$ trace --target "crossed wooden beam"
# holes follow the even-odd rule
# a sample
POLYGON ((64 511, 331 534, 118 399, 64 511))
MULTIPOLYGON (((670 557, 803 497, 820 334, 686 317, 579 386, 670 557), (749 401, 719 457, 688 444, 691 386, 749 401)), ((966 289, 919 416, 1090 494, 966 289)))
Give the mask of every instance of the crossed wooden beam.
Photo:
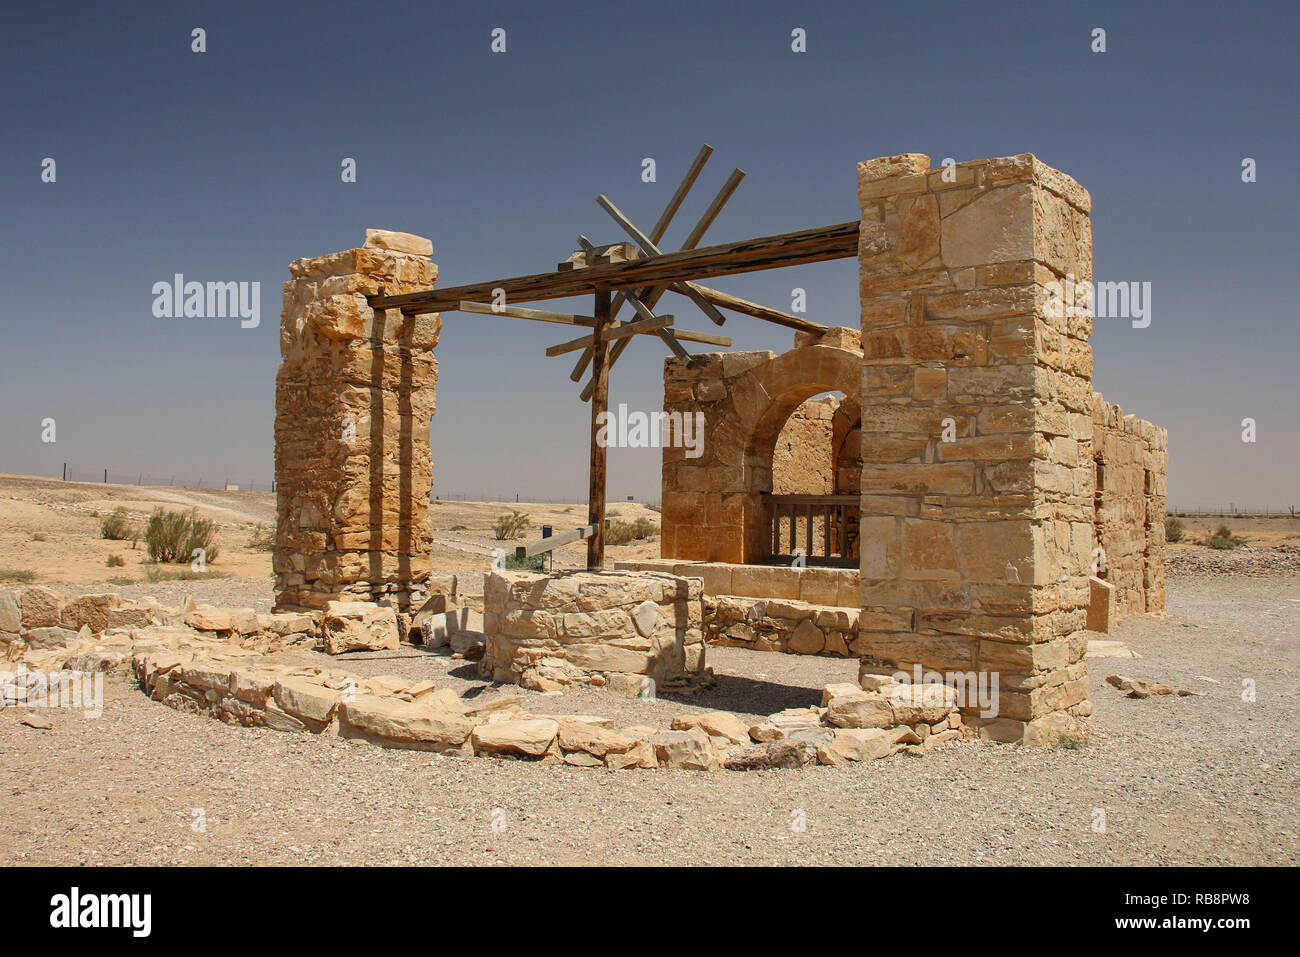
MULTIPOLYGON (((591 363, 597 344, 612 344, 607 360, 607 368, 615 363, 636 335, 654 335, 684 362, 693 359, 682 343, 693 342, 725 347, 733 345, 730 337, 675 328, 673 315, 656 315, 654 308, 667 291, 685 296, 718 327, 726 322, 720 307, 800 329, 822 329, 818 324, 688 280, 676 280, 618 292, 612 301, 610 319, 600 330, 548 348, 545 355, 553 357, 581 350, 582 354, 569 377, 580 382, 591 363), (635 321, 619 322, 616 315, 626 303, 638 314, 635 321)), ((637 260, 645 262, 664 256, 658 246, 714 150, 707 143, 700 149, 649 235, 645 234, 602 193, 597 202, 633 241, 596 245, 585 236, 578 236, 580 249, 557 267, 562 272, 637 260)), ((460 311, 594 327, 595 317, 463 300, 458 303, 460 311)), ((678 252, 694 250, 745 177, 743 169, 735 168, 682 244, 678 252)), ((589 401, 596 387, 594 374, 581 391, 583 401, 589 401)))

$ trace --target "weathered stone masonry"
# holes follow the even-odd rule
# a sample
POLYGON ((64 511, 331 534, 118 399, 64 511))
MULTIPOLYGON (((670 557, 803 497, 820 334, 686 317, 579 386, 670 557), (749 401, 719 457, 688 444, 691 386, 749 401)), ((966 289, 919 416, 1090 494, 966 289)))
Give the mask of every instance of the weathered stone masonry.
POLYGON ((374 312, 367 304, 367 294, 411 292, 431 287, 437 277, 428 240, 406 234, 368 230, 365 247, 291 263, 292 281, 285 284, 281 331, 282 364, 277 376, 276 459, 278 522, 274 564, 278 608, 323 608, 328 600, 345 597, 389 599, 402 611, 423 601, 430 569, 432 531, 427 510, 433 475, 428 436, 434 408, 437 365, 432 353, 442 322, 436 314, 403 319, 398 310, 374 312))
MULTIPOLYGON (((722 570, 702 574, 705 636, 791 651, 860 657, 867 675, 903 670, 996 674, 1000 685, 999 717, 968 716, 970 729, 1004 740, 1046 741, 1091 711, 1084 651, 1100 592, 1118 615, 1163 609, 1163 520, 1168 451, 1166 433, 1105 403, 1092 389, 1091 318, 1086 314, 1057 316, 1047 307, 1049 283, 1092 281, 1090 197, 1075 181, 1026 154, 930 170, 928 157, 906 154, 859 164, 861 328, 799 334, 792 351, 699 355, 689 365, 670 358, 665 367, 665 411, 705 414, 704 457, 691 460, 680 447, 664 450, 662 554, 675 575, 690 575, 690 563, 763 563, 773 544, 764 493, 774 491, 774 449, 792 413, 812 396, 836 390, 846 397, 833 414, 826 475, 816 490, 859 495, 843 539, 859 563, 857 580, 767 597, 725 591, 709 586, 722 570), (1100 545, 1107 567, 1092 579, 1093 553, 1100 545)), ((285 292, 276 425, 279 520, 275 567, 279 607, 319 607, 337 597, 389 599, 402 611, 419 604, 429 591, 431 461, 428 444, 440 319, 369 310, 365 295, 428 289, 436 276, 427 239, 370 230, 365 248, 294 262, 285 292)))
MULTIPOLYGON (((930 170, 928 157, 908 153, 859 165, 861 337, 833 329, 815 341, 802 334, 787 354, 751 353, 701 357, 690 367, 670 359, 665 372, 665 408, 706 412, 704 459, 687 463, 676 449, 664 451, 663 557, 701 561, 762 561, 760 492, 772 488, 770 440, 799 402, 821 390, 845 391, 845 418, 860 418, 861 583, 852 653, 880 672, 916 666, 942 672, 996 672, 1001 686, 1001 717, 984 725, 987 736, 1036 740, 1090 712, 1084 655, 1094 547, 1106 550, 1108 568, 1100 576, 1116 589, 1119 614, 1163 609, 1163 523, 1168 441, 1163 431, 1108 406, 1093 391, 1089 315, 1052 317, 1046 289, 1052 281, 1091 282, 1090 196, 1069 177, 1025 155, 930 170), (850 368, 861 373, 857 388, 843 385, 850 368)), ((784 651, 802 649, 766 605, 756 624, 751 602, 736 604, 749 623, 706 615, 706 626, 745 643, 754 625, 774 633, 784 651)), ((839 640, 828 640, 819 654, 843 654, 839 640)))
POLYGON ((1089 195, 1075 181, 1028 155, 961 164, 949 170, 930 170, 928 157, 911 154, 859 164, 860 280, 864 360, 861 396, 864 447, 884 442, 895 451, 862 467, 862 614, 859 637, 883 670, 918 665, 941 672, 994 672, 1000 676, 1002 704, 993 734, 1021 737, 1024 723, 1056 713, 1089 714, 1085 629, 1093 518, 1090 317, 1046 318, 1046 283, 1071 275, 1081 282, 1091 281, 1089 195), (945 426, 956 429, 954 441, 943 441, 945 426))
POLYGON ((1168 464, 1168 432, 1107 403, 1100 394, 1094 394, 1094 460, 1095 464, 1096 542, 1103 551, 1104 562, 1097 575, 1114 588, 1115 614, 1120 618, 1133 614, 1163 612, 1165 603, 1164 545, 1168 464))

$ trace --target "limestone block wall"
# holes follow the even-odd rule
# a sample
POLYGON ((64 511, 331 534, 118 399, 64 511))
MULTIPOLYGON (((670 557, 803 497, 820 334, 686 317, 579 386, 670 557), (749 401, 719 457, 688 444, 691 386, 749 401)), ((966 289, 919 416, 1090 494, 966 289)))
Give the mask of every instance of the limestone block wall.
POLYGON ((859 608, 819 605, 797 600, 726 595, 706 595, 704 601, 705 638, 708 643, 784 653, 843 657, 858 656, 858 635, 860 612, 859 608))
POLYGON ((806 400, 795 410, 782 428, 775 443, 772 467, 773 473, 773 491, 779 494, 830 494, 834 492, 835 472, 832 423, 839 403, 833 396, 806 400))
POLYGON ((761 561, 770 550, 770 520, 761 495, 774 490, 773 457, 778 437, 793 412, 808 399, 823 392, 839 391, 851 396, 857 392, 862 360, 856 329, 832 329, 781 355, 766 351, 696 355, 690 365, 670 356, 665 363, 665 412, 686 415, 703 414, 703 455, 687 459, 685 449, 666 446, 663 451, 661 553, 664 558, 747 563, 761 561))
POLYGON ((1114 586, 1117 617, 1165 610, 1164 530, 1168 469, 1168 432, 1107 403, 1101 395, 1094 393, 1095 528, 1096 540, 1104 554, 1104 566, 1097 575, 1114 586))
POLYGON ((285 284, 281 330, 281 362, 276 381, 277 542, 273 558, 278 608, 322 608, 332 599, 359 598, 391 602, 402 611, 419 605, 427 595, 432 533, 427 507, 433 478, 428 428, 434 411, 437 365, 432 353, 442 325, 437 314, 404 319, 398 310, 374 311, 367 306, 366 295, 406 293, 429 288, 436 280, 431 241, 406 234, 368 230, 365 246, 325 256, 297 260, 290 265, 292 280, 285 284))
POLYGON ((487 575, 484 588, 485 652, 479 672, 495 681, 516 683, 534 690, 553 690, 569 684, 601 686, 639 694, 645 676, 653 680, 658 688, 673 688, 705 673, 705 658, 702 629, 702 580, 658 572, 626 571, 546 574, 501 571, 487 575))
POLYGON ((926 156, 908 153, 859 164, 859 200, 862 213, 859 256, 864 364, 860 395, 862 427, 861 526, 862 612, 859 637, 882 672, 920 665, 943 672, 996 673, 1001 687, 1000 718, 983 721, 983 734, 1010 739, 1029 736, 1024 723, 1048 717, 1059 725, 1090 712, 1084 650, 1090 552, 1093 546, 1090 316, 1049 317, 1045 284, 1066 276, 1091 281, 1090 197, 1075 181, 1026 154, 931 170, 926 156))

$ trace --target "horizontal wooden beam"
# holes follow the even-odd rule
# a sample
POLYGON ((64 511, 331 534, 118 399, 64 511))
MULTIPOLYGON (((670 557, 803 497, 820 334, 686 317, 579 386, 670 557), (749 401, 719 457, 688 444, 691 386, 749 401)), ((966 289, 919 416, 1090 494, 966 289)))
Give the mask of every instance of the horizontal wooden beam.
POLYGON ((652 259, 508 278, 444 289, 368 298, 372 309, 399 309, 411 315, 456 309, 462 300, 492 299, 494 290, 500 289, 512 301, 529 301, 568 297, 593 293, 598 286, 620 289, 671 284, 678 281, 721 276, 857 256, 859 220, 845 223, 666 254, 652 259))
MULTIPOLYGON (((674 320, 672 314, 626 323, 614 323, 599 337, 603 341, 609 341, 629 338, 637 334, 652 332, 671 326, 674 320)), ((547 348, 546 355, 552 357, 583 349, 594 344, 595 336, 589 335, 547 348)))
POLYGON ((495 307, 490 304, 468 301, 460 301, 454 309, 448 309, 442 311, 458 311, 478 314, 495 315, 573 325, 594 326, 594 317, 505 305, 495 307))
MULTIPOLYGON (((523 546, 516 546, 515 553, 517 560, 521 560, 541 554, 574 542, 583 540, 594 534, 597 526, 589 524, 580 528, 547 537, 523 546)), ((607 526, 610 520, 606 520, 607 526)))
POLYGON ((731 337, 710 333, 705 333, 673 328, 672 334, 677 340, 729 347, 733 344, 731 337))

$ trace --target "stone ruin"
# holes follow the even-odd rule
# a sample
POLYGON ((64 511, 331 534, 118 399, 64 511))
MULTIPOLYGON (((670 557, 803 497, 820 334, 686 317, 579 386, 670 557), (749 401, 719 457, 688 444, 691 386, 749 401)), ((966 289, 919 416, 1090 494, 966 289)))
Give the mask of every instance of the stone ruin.
MULTIPOLYGON (((1167 433, 1105 402, 1092 388, 1091 314, 1055 315, 1048 307, 1051 284, 1092 282, 1090 195, 1076 181, 1027 154, 931 169, 928 156, 906 153, 858 164, 860 327, 798 334, 790 352, 734 352, 665 360, 664 411, 704 413, 704 457, 688 460, 680 447, 663 449, 661 560, 620 566, 623 575, 652 574, 700 581, 700 629, 705 642, 859 659, 859 682, 870 691, 899 670, 992 676, 1001 688, 997 716, 963 705, 963 733, 1009 741, 1044 742, 1088 716, 1087 629, 1107 631, 1121 616, 1163 611, 1167 433)), ((371 230, 363 248, 293 263, 285 290, 276 425, 279 536, 274 561, 279 609, 321 609, 336 600, 372 600, 415 615, 431 596, 428 426, 433 411, 439 317, 370 309, 366 296, 430 288, 436 277, 428 239, 371 230)), ((609 650, 566 658, 566 648, 593 645, 566 632, 566 618, 543 617, 549 584, 529 606, 529 588, 489 585, 506 596, 485 618, 490 674, 500 680, 557 682, 644 673, 659 665, 609 650)), ((591 637, 624 649, 649 640, 621 606, 616 629, 591 637)))

